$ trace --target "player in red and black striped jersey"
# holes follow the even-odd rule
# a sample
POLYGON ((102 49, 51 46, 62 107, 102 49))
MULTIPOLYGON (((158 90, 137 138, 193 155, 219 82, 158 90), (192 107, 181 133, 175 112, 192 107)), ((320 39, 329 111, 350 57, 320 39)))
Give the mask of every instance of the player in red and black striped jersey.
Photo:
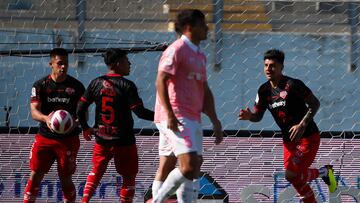
POLYGON ((75 125, 73 129, 68 134, 62 135, 56 133, 50 130, 50 121, 52 113, 57 110, 62 109, 67 111, 76 119, 76 108, 81 96, 85 89, 81 82, 67 74, 68 68, 68 53, 63 48, 55 48, 50 53, 50 65, 52 69, 51 74, 35 82, 32 88, 31 99, 31 114, 33 119, 40 122, 39 132, 35 135, 35 140, 30 153, 30 165, 31 173, 24 194, 24 202, 35 202, 40 184, 44 176, 49 170, 56 159, 57 161, 57 167, 60 180, 62 187, 65 202, 75 202, 76 194, 75 187, 72 181, 72 175, 75 171, 76 167, 76 158, 80 143, 78 135, 80 134, 80 128, 75 125))
POLYGON ((285 56, 282 51, 273 49, 267 51, 264 55, 264 73, 268 80, 267 82, 260 86, 255 102, 254 112, 247 108, 240 111, 239 119, 244 120, 249 120, 253 122, 257 122, 261 120, 267 108, 270 111, 274 119, 282 131, 283 139, 285 177, 294 187, 302 198, 303 202, 310 203, 316 202, 314 194, 307 182, 321 176, 329 186, 330 193, 336 191, 336 182, 333 173, 332 166, 327 165, 319 169, 309 168, 316 156, 320 143, 320 136, 318 128, 313 119, 320 105, 320 103, 309 88, 300 80, 289 77, 282 74, 285 56))
POLYGON ((130 64, 126 52, 119 49, 110 48, 104 55, 104 60, 109 69, 107 74, 94 79, 89 85, 80 101, 77 112, 80 123, 83 129, 83 135, 86 140, 91 140, 92 135, 95 135, 96 141, 93 151, 93 168, 88 176, 83 195, 82 202, 89 202, 105 171, 110 160, 114 157, 114 161, 117 172, 123 176, 123 182, 120 194, 121 202, 132 202, 135 192, 135 180, 138 170, 138 158, 133 126, 132 110, 139 118, 151 121, 154 121, 154 112, 145 108, 134 83, 123 77, 130 74, 130 64), (96 105, 95 124, 93 128, 89 127, 86 120, 86 112, 89 106, 93 101, 96 105))

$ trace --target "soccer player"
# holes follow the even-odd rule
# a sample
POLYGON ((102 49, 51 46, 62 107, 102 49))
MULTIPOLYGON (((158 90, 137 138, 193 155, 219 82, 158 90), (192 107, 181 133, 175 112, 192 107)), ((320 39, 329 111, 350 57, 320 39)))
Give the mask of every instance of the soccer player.
POLYGON ((215 143, 219 144, 223 138, 221 123, 217 117, 215 109, 214 99, 211 91, 207 83, 206 72, 206 57, 199 47, 200 42, 206 39, 208 28, 205 22, 205 16, 201 11, 194 9, 181 11, 177 17, 178 27, 182 34, 182 36, 167 48, 164 52, 161 58, 158 69, 158 73, 156 81, 157 95, 155 107, 155 122, 160 134, 159 141, 159 152, 160 158, 173 155, 177 157, 179 163, 179 167, 172 170, 169 174, 164 182, 158 181, 158 192, 153 198, 153 202, 164 202, 180 185, 184 185, 180 196, 178 195, 178 202, 191 202, 193 199, 193 180, 199 176, 202 159, 202 140, 201 117, 201 112, 205 113, 210 119, 212 123, 215 136, 215 143))
MULTIPOLYGON (((170 172, 174 169, 177 162, 177 158, 173 155, 175 154, 171 154, 167 156, 164 156, 160 155, 159 158, 159 164, 154 180, 152 184, 152 197, 156 196, 159 189, 163 183, 170 172)), ((177 39, 179 39, 182 34, 177 21, 175 24, 175 31, 177 39)), ((196 193, 197 188, 198 187, 194 188, 195 193, 196 193)), ((195 182, 199 181, 197 180, 199 179, 194 179, 195 182)), ((197 194, 193 195, 197 197, 197 194)), ((177 190, 177 192, 180 191, 181 190, 177 190)), ((181 196, 181 194, 178 195, 181 196)), ((161 136, 160 139, 162 138, 161 136)))
POLYGON ((76 167, 76 159, 80 143, 79 139, 80 129, 76 124, 71 132, 64 135, 60 135, 52 131, 50 127, 50 121, 52 113, 57 110, 62 109, 68 111, 76 120, 76 108, 81 96, 85 89, 81 82, 67 74, 68 68, 68 55, 67 51, 61 48, 56 48, 50 51, 50 60, 51 74, 35 82, 32 88, 30 108, 31 108, 31 114, 33 119, 40 122, 39 130, 35 137, 35 141, 30 152, 30 165, 31 173, 24 192, 24 202, 35 202, 39 190, 40 184, 44 176, 49 170, 56 159, 57 167, 59 177, 61 184, 65 202, 75 202, 76 196, 75 186, 72 181, 72 175, 75 171, 76 167))
POLYGON ((282 132, 283 138, 284 162, 285 174, 286 179, 292 184, 300 196, 303 202, 308 203, 316 202, 314 194, 308 182, 320 176, 329 187, 331 193, 336 190, 337 184, 333 173, 333 169, 331 165, 327 165, 319 169, 309 168, 316 156, 320 142, 320 136, 318 128, 313 119, 320 105, 319 101, 309 88, 300 80, 289 77, 282 74, 284 63, 285 55, 281 50, 272 49, 264 53, 264 73, 268 81, 261 85, 258 91, 253 112, 248 108, 240 110, 239 119, 257 122, 261 120, 267 108, 272 115, 282 132))
POLYGON ((119 49, 109 48, 104 55, 104 61, 108 68, 108 73, 91 81, 79 103, 77 112, 85 140, 91 140, 92 135, 95 135, 96 143, 93 149, 93 159, 92 157, 93 166, 92 170, 88 175, 83 195, 82 202, 89 202, 105 171, 110 160, 114 157, 114 161, 117 172, 123 177, 122 187, 120 193, 120 201, 124 203, 127 202, 132 202, 135 192, 135 179, 138 172, 138 157, 135 137, 133 130, 133 124, 132 111, 140 118, 151 121, 154 121, 154 112, 143 107, 142 99, 138 96, 137 88, 133 82, 125 78, 130 72, 130 63, 127 56, 127 52, 119 49), (89 127, 86 118, 86 113, 89 106, 94 101, 96 105, 95 122, 94 128, 89 127))

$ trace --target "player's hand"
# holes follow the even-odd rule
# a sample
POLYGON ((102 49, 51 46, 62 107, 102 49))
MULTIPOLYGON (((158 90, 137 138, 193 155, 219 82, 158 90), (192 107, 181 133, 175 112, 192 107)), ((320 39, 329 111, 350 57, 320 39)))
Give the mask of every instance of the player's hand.
POLYGON ((182 125, 179 120, 174 116, 176 115, 171 114, 173 115, 168 116, 167 123, 167 128, 171 130, 176 133, 176 132, 180 132, 179 127, 179 126, 183 126, 182 125))
POLYGON ((223 134, 221 122, 218 120, 214 122, 213 125, 213 130, 215 138, 215 144, 220 144, 223 140, 223 134))
POLYGON ((51 119, 55 111, 52 111, 51 113, 47 115, 45 119, 46 121, 47 126, 50 130, 50 131, 54 132, 51 127, 51 119))
POLYGON ((241 109, 239 115, 238 114, 239 120, 250 120, 250 119, 252 115, 252 114, 251 110, 247 107, 246 109, 241 109))
POLYGON ((306 126, 300 123, 300 124, 292 126, 290 130, 289 129, 290 135, 290 140, 295 142, 299 141, 305 131, 306 127, 306 126))
POLYGON ((92 139, 94 132, 93 128, 89 128, 85 130, 83 130, 82 134, 83 132, 83 136, 86 141, 90 141, 92 139))

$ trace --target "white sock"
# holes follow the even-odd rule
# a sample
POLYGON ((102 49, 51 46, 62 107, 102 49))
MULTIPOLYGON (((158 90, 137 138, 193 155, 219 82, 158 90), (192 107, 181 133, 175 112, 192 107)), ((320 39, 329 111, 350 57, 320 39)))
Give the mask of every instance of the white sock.
POLYGON ((327 176, 328 174, 328 169, 325 167, 321 167, 319 170, 319 177, 322 177, 320 178, 327 176))
POLYGON ((161 187, 163 183, 163 181, 160 181, 154 180, 152 186, 152 197, 154 198, 158 193, 158 191, 161 187))
POLYGON ((193 202, 197 202, 198 198, 198 196, 200 188, 200 183, 199 179, 193 179, 193 202))
POLYGON ((177 201, 179 203, 189 203, 193 201, 193 182, 189 181, 186 181, 180 185, 176 191, 177 201))
POLYGON ((175 169, 171 171, 159 190, 158 189, 158 194, 154 197, 153 202, 156 203, 163 203, 170 195, 171 194, 176 191, 177 188, 184 182, 188 182, 192 183, 192 180, 190 180, 183 176, 183 175, 178 168, 175 168, 175 169))

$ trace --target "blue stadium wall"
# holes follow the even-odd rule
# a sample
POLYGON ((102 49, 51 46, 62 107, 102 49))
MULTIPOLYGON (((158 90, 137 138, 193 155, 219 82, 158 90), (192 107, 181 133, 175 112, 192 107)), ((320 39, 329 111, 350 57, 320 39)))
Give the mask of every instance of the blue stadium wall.
MULTIPOLYGON (((261 123, 238 122, 237 116, 241 107, 252 106, 255 98, 258 86, 266 80, 263 73, 263 53, 270 48, 277 48, 285 51, 286 55, 284 74, 301 79, 310 87, 321 102, 321 107, 315 119, 321 130, 332 131, 358 131, 360 127, 358 123, 360 116, 358 111, 360 104, 357 100, 359 96, 358 80, 359 71, 348 73, 350 39, 349 35, 330 35, 290 34, 286 33, 274 34, 263 34, 253 33, 249 34, 224 34, 223 40, 224 44, 222 66, 219 72, 213 71, 213 44, 210 39, 201 44, 208 57, 208 81, 215 96, 217 111, 225 129, 234 130, 238 129, 267 130, 278 130, 268 112, 261 123)), ((10 126, 36 126, 29 113, 29 100, 32 84, 41 77, 47 75, 50 71, 48 64, 48 57, 38 58, 1 56, 0 61, 0 107, 11 106, 10 126)), ((141 52, 129 55, 132 65, 130 79, 137 84, 140 95, 143 99, 146 107, 153 108, 155 100, 155 89, 154 82, 157 70, 157 66, 161 52, 141 52)), ((110 42, 102 38, 142 41, 161 42, 172 42, 175 38, 175 34, 166 32, 121 32, 99 31, 85 34, 90 38, 88 47, 99 47, 104 48, 104 45, 89 45, 93 42, 110 42)), ((70 56, 70 72, 87 86, 91 80, 107 71, 102 59, 99 54, 96 56, 88 55, 84 58, 85 64, 84 69, 75 69, 74 64, 77 58, 70 56)), ((0 31, 0 43, 5 43, 22 41, 35 42, 55 42, 50 32, 42 34, 16 33, 4 33, 0 31)), ((51 49, 52 45, 31 45, 15 46, 0 44, 0 50, 23 49, 51 49)), ((154 126, 144 121, 137 120, 135 124, 136 128, 154 128, 154 126)), ((71 33, 62 33, 65 42, 71 42, 71 33)), ((0 126, 4 125, 5 111, 0 110, 0 126)), ((204 128, 211 129, 208 119, 204 117, 204 128)), ((105 47, 114 47, 122 45, 109 43, 105 47)), ((71 45, 66 44, 64 48, 72 48, 71 45)))

